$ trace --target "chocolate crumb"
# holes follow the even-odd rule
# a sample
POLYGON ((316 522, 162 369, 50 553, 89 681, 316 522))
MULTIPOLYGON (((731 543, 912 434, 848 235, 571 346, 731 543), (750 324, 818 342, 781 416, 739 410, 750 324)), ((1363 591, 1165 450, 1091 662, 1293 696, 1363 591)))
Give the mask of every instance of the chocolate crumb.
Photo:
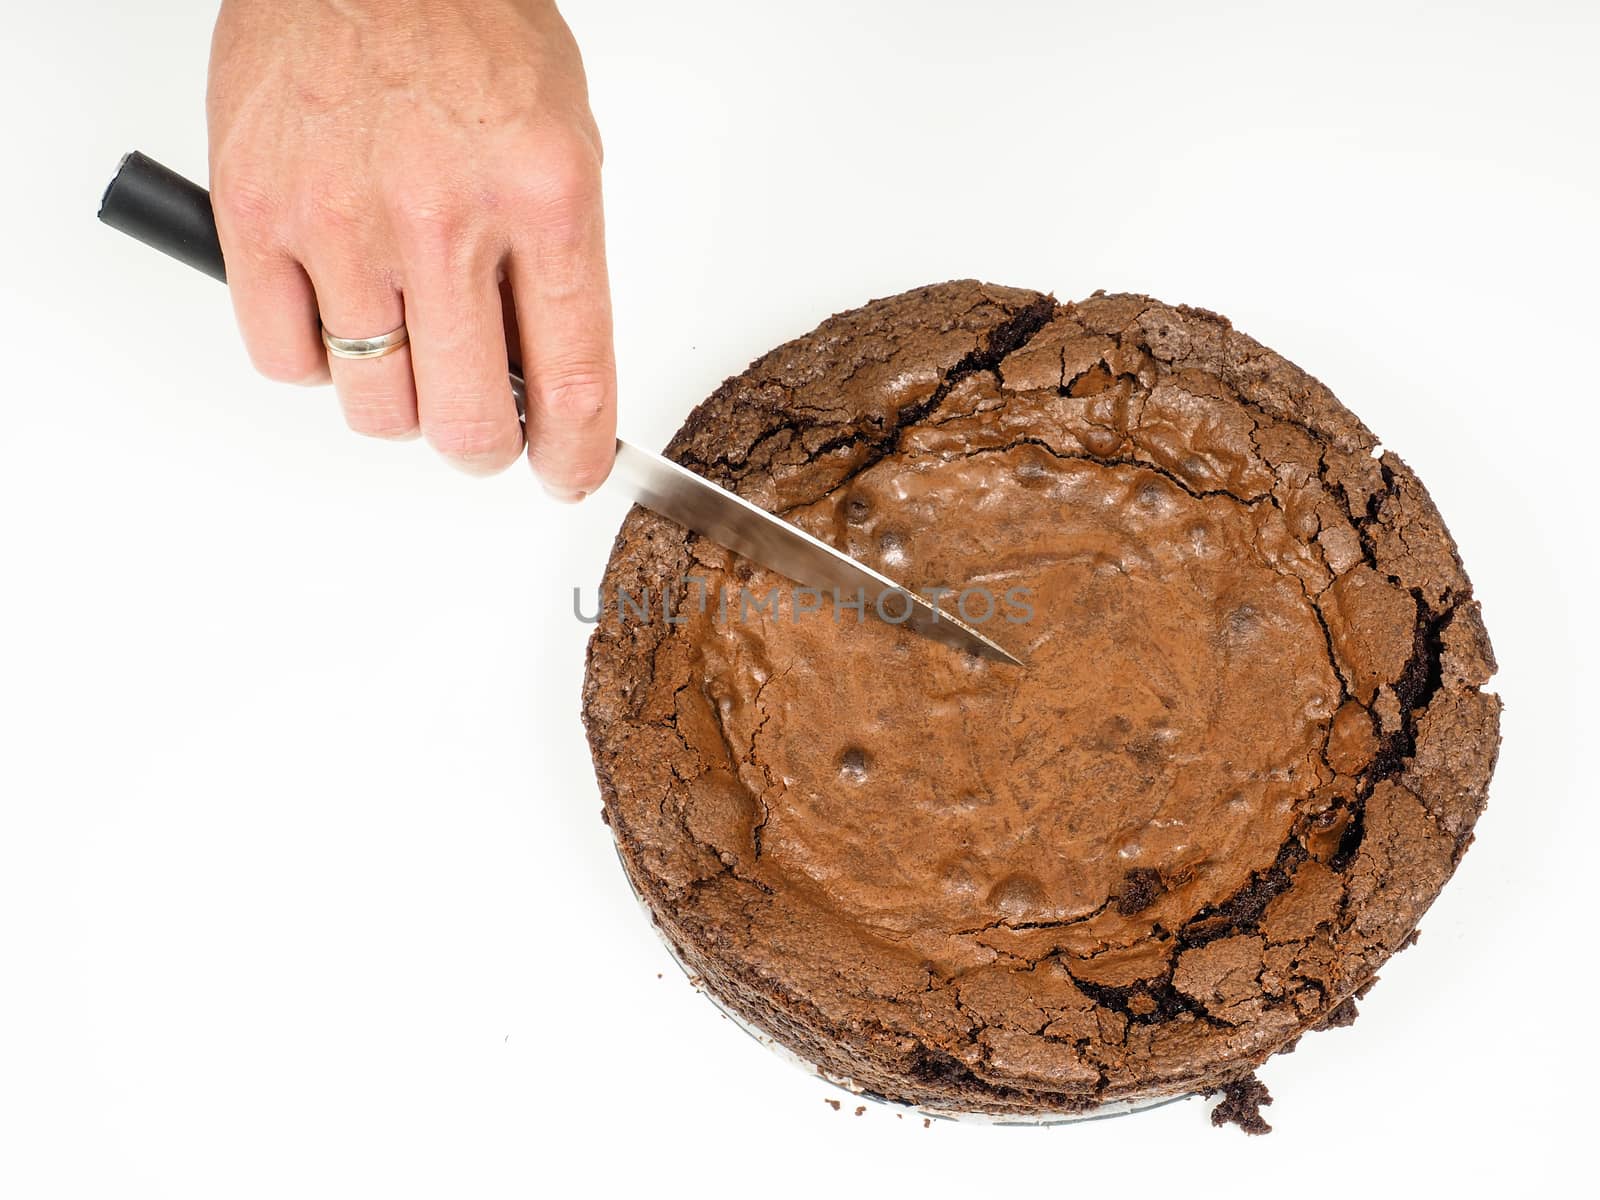
POLYGON ((841 1103, 839 1100, 832 1098, 825 1098, 825 1103, 832 1107, 835 1111, 839 1111, 841 1108, 841 1103))
POLYGON ((1354 1023, 1360 1013, 1353 996, 1346 999, 1329 1013, 1316 1028, 1322 1030, 1346 1027, 1354 1023))
POLYGON ((1261 1135, 1271 1132, 1272 1128, 1261 1115, 1260 1109, 1273 1103, 1272 1097, 1263 1083, 1254 1074, 1244 1079, 1224 1084, 1221 1089, 1223 1099, 1213 1108, 1210 1120, 1218 1128, 1230 1123, 1237 1125, 1248 1135, 1261 1135))

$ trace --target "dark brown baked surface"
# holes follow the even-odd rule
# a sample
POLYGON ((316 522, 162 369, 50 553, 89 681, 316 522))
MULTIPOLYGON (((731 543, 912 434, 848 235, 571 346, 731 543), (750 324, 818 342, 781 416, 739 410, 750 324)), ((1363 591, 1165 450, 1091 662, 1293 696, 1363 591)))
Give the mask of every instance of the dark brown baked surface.
POLYGON ((680 955, 718 1000, 807 1060, 886 1097, 942 1108, 1003 1113, 1073 1112, 1116 1100, 1221 1088, 1252 1119, 1252 1069, 1314 1027, 1345 1022, 1379 966, 1405 943, 1470 842, 1498 748, 1499 699, 1480 689, 1494 671, 1492 652, 1451 538, 1420 481, 1318 382, 1211 313, 1121 294, 1062 305, 1041 294, 965 281, 917 289, 838 316, 759 360, 697 408, 669 447, 669 455, 910 585, 1025 589, 1032 619, 982 627, 1028 661, 1024 669, 967 656, 884 623, 832 610, 794 615, 786 582, 638 508, 623 522, 601 591, 605 610, 590 642, 583 711, 609 821, 629 876, 680 955), (778 609, 719 621, 715 595, 779 594, 778 609), (617 611, 617 591, 673 598, 674 622, 617 611))

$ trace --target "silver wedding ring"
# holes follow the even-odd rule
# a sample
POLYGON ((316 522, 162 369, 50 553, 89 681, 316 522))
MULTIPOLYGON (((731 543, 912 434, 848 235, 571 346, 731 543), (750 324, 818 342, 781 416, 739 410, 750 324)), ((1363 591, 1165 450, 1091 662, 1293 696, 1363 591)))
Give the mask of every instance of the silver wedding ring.
POLYGON ((343 338, 332 335, 324 325, 321 332, 322 341, 330 354, 337 358, 350 359, 365 359, 378 358, 394 352, 407 344, 409 337, 407 327, 403 324, 393 330, 375 337, 357 338, 343 338))

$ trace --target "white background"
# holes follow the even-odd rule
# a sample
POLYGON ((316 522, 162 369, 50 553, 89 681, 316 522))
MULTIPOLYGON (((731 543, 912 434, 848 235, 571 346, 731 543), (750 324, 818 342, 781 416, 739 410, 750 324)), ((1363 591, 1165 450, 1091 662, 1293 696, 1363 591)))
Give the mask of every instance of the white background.
POLYGON ((202 100, 210 5, 76 3, 8 5, 0 86, 6 120, 0 339, 0 1193, 7 1197, 509 1196, 565 1190, 996 1194, 1244 1186, 1310 1195, 1536 1184, 1573 1168, 1586 1148, 1593 1062, 1594 792, 1574 753, 1596 725, 1592 498, 1596 280, 1596 8, 1591 4, 1129 4, 572 0, 607 150, 608 208, 626 433, 657 446, 721 379, 834 310, 925 282, 970 275, 1074 298, 1104 286, 1208 306, 1321 377, 1425 479, 1458 538, 1502 662, 1505 746, 1477 846, 1350 1029, 1315 1036, 1264 1069, 1276 1133, 1260 1140, 1209 1127, 1202 1101, 1069 1129, 980 1129, 824 1105, 833 1091, 748 1040, 689 987, 655 940, 615 864, 577 715, 585 633, 570 611, 574 584, 593 590, 624 506, 604 493, 574 511, 547 503, 521 468, 486 483, 454 474, 422 446, 367 443, 345 433, 330 393, 277 388, 250 375, 222 290, 95 224, 96 201, 120 154, 134 146, 204 179, 202 100))

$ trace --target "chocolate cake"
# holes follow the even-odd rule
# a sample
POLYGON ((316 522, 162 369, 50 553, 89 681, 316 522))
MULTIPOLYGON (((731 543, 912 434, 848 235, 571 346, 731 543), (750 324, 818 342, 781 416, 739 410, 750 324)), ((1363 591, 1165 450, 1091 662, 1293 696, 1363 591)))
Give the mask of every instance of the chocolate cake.
POLYGON ((1403 946, 1469 844, 1497 752, 1499 700, 1485 690, 1493 654, 1452 540, 1420 481, 1316 380, 1207 311, 1121 294, 1061 305, 1047 295, 965 281, 922 288, 842 314, 759 360, 693 411, 668 455, 913 587, 968 589, 983 631, 1027 661, 1023 668, 974 656, 826 600, 815 612, 783 580, 640 508, 629 514, 614 545, 590 648, 583 710, 608 819, 629 877, 681 958, 722 1005, 824 1071, 884 1097, 943 1110, 1029 1115, 1083 1112, 1114 1101, 1223 1090, 1218 1115, 1263 1130, 1255 1068, 1313 1028, 1346 1022, 1383 961, 1403 946))

